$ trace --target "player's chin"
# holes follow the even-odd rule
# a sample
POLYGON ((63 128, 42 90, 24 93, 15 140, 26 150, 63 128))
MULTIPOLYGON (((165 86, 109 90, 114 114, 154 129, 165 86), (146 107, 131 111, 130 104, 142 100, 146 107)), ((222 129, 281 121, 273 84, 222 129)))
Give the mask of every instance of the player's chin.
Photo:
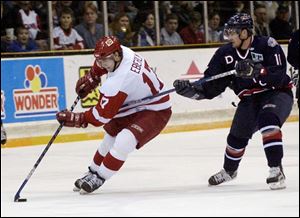
POLYGON ((234 48, 238 48, 239 46, 239 44, 234 42, 230 42, 232 43, 232 47, 234 48))
POLYGON ((108 72, 112 72, 114 68, 112 67, 105 67, 105 68, 108 72))

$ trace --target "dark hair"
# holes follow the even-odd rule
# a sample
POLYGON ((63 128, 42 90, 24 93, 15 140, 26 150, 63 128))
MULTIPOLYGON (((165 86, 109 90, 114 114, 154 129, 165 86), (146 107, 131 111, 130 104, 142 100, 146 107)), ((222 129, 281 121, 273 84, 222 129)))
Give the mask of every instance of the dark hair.
POLYGON ((177 20, 178 22, 178 16, 176 14, 172 13, 170 14, 168 14, 165 19, 165 21, 168 21, 174 19, 172 20, 177 20))
POLYGON ((212 11, 212 12, 208 14, 208 19, 211 20, 214 16, 218 15, 220 18, 220 16, 219 12, 215 11, 212 11))
POLYGON ((61 13, 61 17, 63 14, 67 14, 71 15, 72 19, 74 18, 74 13, 72 9, 68 7, 63 7, 61 13))
POLYGON ((25 25, 19 25, 16 29, 16 35, 18 35, 21 30, 25 29, 29 31, 28 27, 27 29, 25 25))
POLYGON ((277 13, 284 13, 289 12, 289 10, 288 6, 283 5, 279 5, 278 10, 277 8, 277 13))
POLYGON ((143 23, 147 21, 145 20, 147 20, 149 15, 152 14, 154 16, 155 16, 154 12, 151 10, 146 10, 140 13, 140 23, 143 23))
POLYGON ((200 13, 196 11, 194 11, 190 13, 190 21, 194 23, 198 22, 202 22, 202 18, 200 13))
POLYGON ((255 3, 254 10, 261 8, 265 8, 266 10, 266 6, 263 4, 257 3, 256 5, 255 3))

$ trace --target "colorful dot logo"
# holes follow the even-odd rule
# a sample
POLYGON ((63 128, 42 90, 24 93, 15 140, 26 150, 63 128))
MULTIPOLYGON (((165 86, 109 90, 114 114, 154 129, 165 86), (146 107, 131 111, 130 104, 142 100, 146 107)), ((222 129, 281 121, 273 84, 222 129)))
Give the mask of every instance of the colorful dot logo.
POLYGON ((42 72, 40 67, 41 66, 37 65, 33 67, 32 65, 28 65, 25 70, 25 76, 24 87, 33 91, 31 92, 38 92, 43 88, 47 86, 47 78, 44 72, 42 72))

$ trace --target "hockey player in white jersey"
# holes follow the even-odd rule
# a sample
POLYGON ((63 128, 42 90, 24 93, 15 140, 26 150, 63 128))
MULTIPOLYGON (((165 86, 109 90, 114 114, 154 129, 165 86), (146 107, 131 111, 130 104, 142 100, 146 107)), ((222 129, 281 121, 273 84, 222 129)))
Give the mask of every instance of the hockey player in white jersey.
POLYGON ((74 191, 80 191, 80 193, 90 193, 102 186, 104 182, 111 178, 122 166, 127 158, 128 154, 141 147, 159 134, 166 125, 169 120, 172 113, 169 95, 160 96, 140 103, 132 104, 132 102, 143 98, 149 96, 158 94, 164 90, 164 84, 151 69, 144 58, 130 49, 120 44, 116 37, 112 36, 100 38, 94 51, 94 55, 96 59, 90 72, 83 77, 79 79, 76 85, 76 92, 82 98, 86 97, 90 92, 98 86, 101 76, 107 73, 107 78, 100 89, 100 95, 98 104, 85 112, 77 113, 65 110, 57 113, 57 120, 65 126, 72 127, 80 127, 84 128, 91 124, 97 127, 104 125, 103 127, 106 133, 102 142, 97 150, 89 167, 89 170, 83 177, 76 180, 74 191))

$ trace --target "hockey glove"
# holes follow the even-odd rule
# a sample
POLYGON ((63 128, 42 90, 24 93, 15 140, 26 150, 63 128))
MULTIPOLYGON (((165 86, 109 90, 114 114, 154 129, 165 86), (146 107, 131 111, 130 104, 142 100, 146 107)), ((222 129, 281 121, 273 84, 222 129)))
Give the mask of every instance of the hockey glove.
POLYGON ((251 78, 249 79, 260 77, 258 76, 262 75, 266 74, 266 71, 262 64, 255 64, 252 60, 248 59, 246 59, 238 62, 236 66, 236 76, 238 77, 247 78, 251 78))
POLYGON ((84 98, 93 90, 98 86, 101 81, 101 77, 96 76, 93 72, 92 69, 89 73, 82 77, 77 81, 76 88, 76 93, 81 97, 79 98, 84 98))
POLYGON ((176 91, 176 93, 185 97, 198 100, 205 98, 203 94, 201 92, 202 86, 197 87, 197 88, 192 86, 192 84, 187 80, 175 80, 173 84, 174 87, 176 91))
POLYGON ((85 120, 84 113, 77 113, 71 112, 67 110, 62 110, 64 111, 59 112, 56 114, 56 118, 61 125, 63 122, 63 125, 69 127, 85 128, 89 125, 88 124, 85 120))

